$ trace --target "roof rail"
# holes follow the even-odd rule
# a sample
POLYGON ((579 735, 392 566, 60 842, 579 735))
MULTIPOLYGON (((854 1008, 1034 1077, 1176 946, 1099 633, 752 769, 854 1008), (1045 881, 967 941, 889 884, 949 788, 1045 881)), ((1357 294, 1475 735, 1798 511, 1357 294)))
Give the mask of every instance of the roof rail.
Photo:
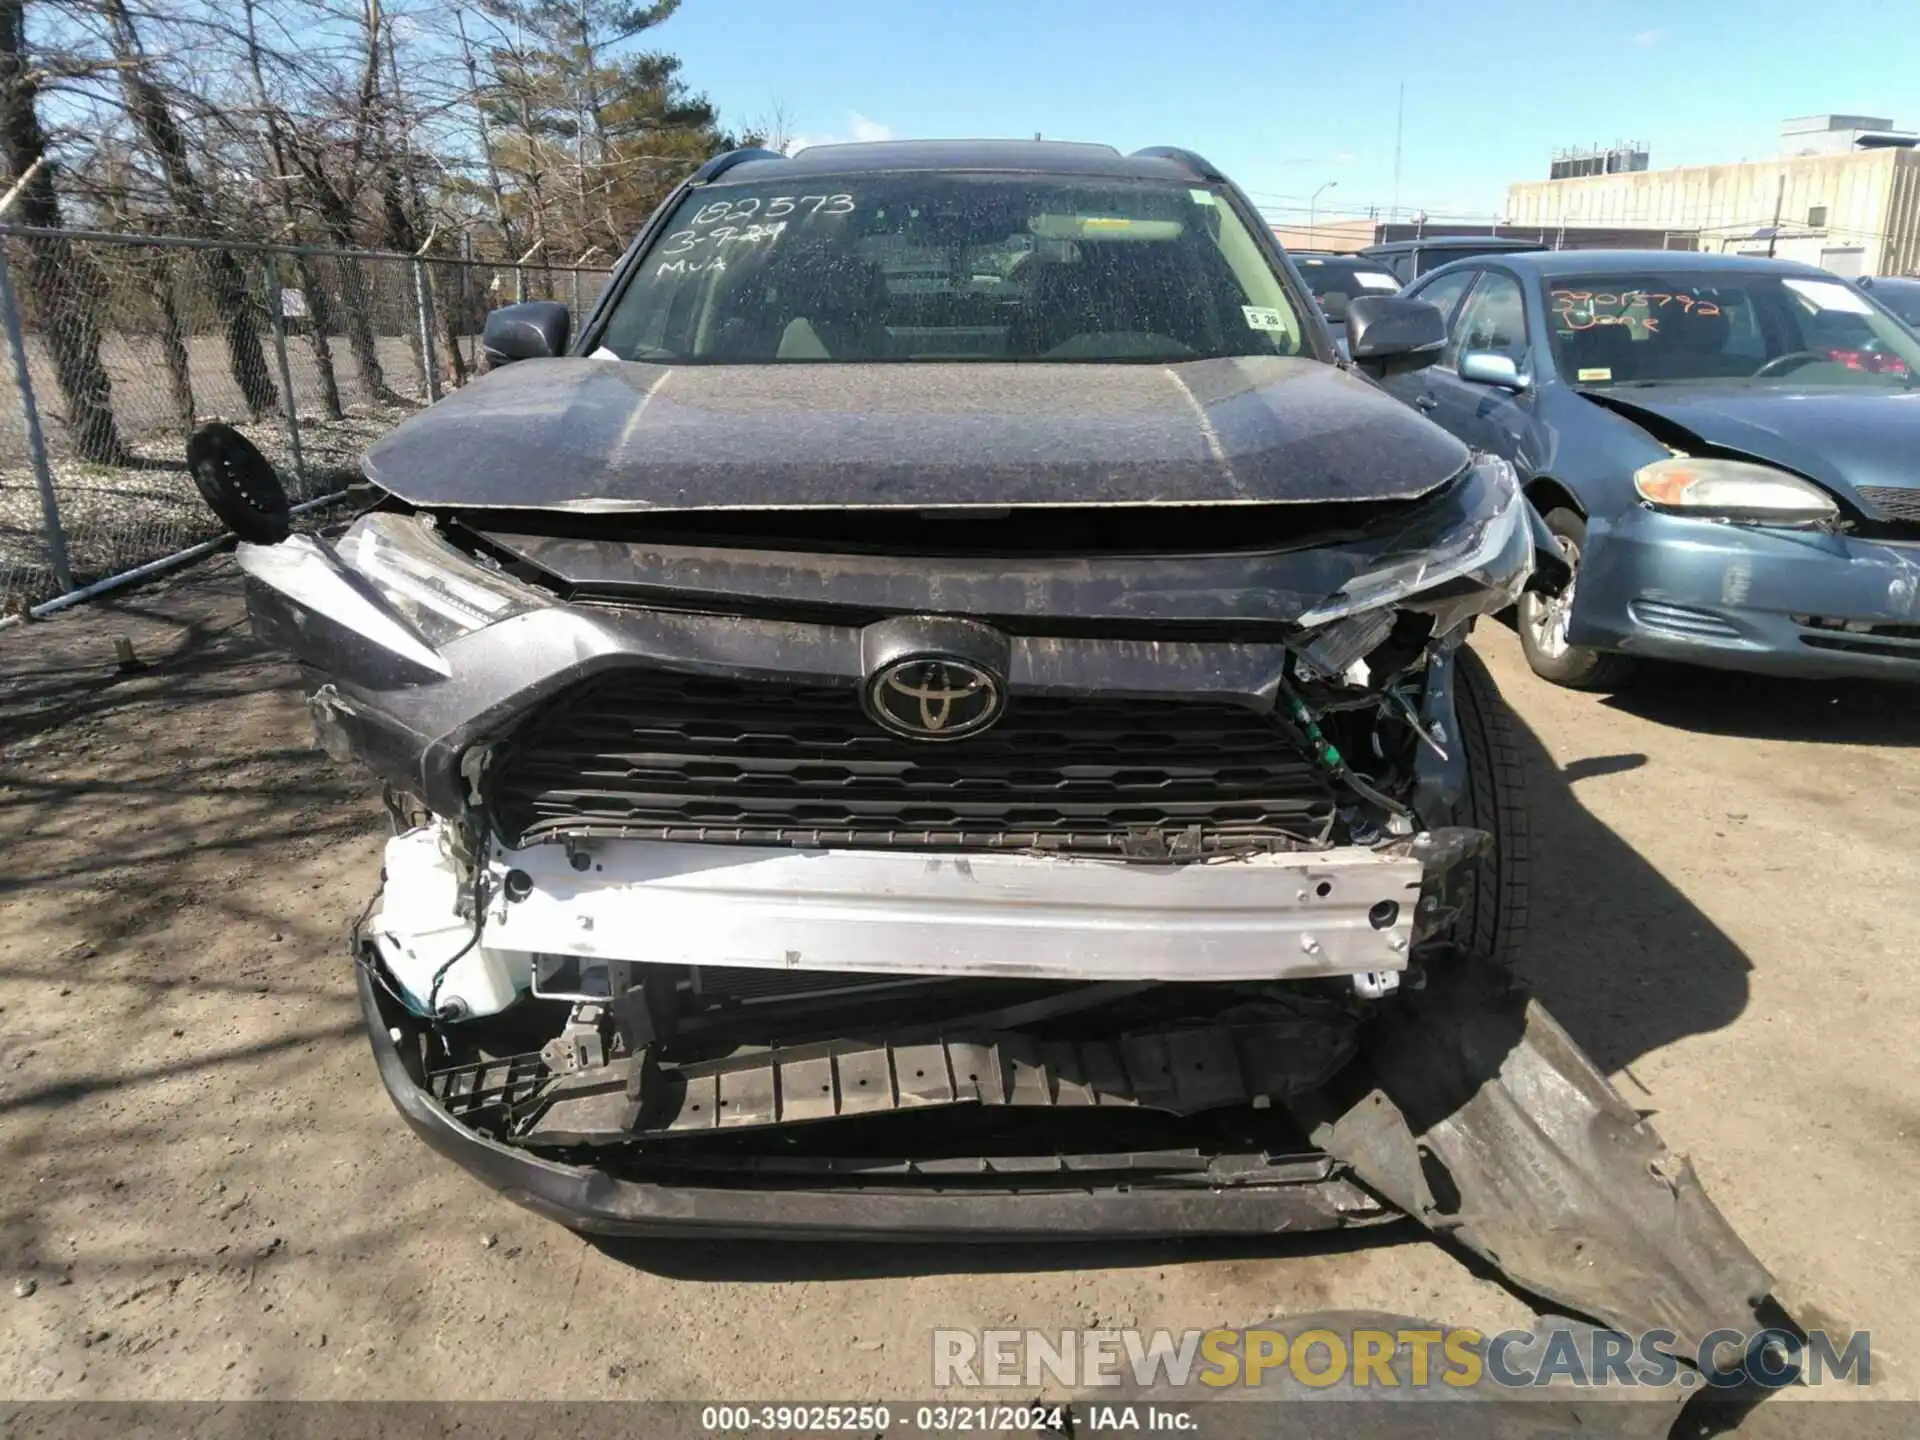
POLYGON ((713 157, 706 162, 692 177, 692 183, 701 183, 716 179, 730 169, 743 162, 762 160, 778 160, 788 158, 779 152, 760 147, 746 147, 732 150, 713 157))
POLYGON ((1226 183, 1226 176, 1208 161, 1193 151, 1175 147, 1155 146, 1136 151, 1131 158, 1154 158, 1174 161, 1181 164, 1200 177, 1215 182, 1226 183))

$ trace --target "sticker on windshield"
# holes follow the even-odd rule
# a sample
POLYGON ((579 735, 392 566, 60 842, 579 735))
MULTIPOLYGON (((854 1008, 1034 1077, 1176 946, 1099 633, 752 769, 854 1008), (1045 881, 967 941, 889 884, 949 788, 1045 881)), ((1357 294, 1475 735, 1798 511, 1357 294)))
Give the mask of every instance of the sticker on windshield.
POLYGON ((1190 197, 1194 203, 1202 205, 1212 206, 1216 204, 1216 199, 1211 191, 1196 188, 1188 190, 1190 197))
POLYGON ((1290 328, 1284 314, 1279 308, 1243 305, 1242 309, 1248 326, 1256 330, 1275 332, 1287 332, 1290 328))
POLYGON ((1582 382, 1609 382, 1613 379, 1610 367, 1582 367, 1577 370, 1577 379, 1582 382))
POLYGON ((1363 271, 1354 271, 1354 277, 1363 288, 1397 292, 1400 288, 1400 282, 1394 277, 1388 274, 1363 271))
POLYGON ((1874 313, 1871 304, 1852 287, 1836 280, 1786 278, 1781 281, 1784 286, 1811 303, 1819 310, 1868 315, 1874 313))

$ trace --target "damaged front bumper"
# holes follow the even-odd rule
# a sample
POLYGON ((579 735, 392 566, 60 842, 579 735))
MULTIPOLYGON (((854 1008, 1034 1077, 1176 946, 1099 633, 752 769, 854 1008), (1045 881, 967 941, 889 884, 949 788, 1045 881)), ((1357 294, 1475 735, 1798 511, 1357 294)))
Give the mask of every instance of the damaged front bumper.
POLYGON ((1273 1234, 1364 1226, 1411 1218, 1484 1257, 1534 1293, 1623 1330, 1671 1329, 1679 1356, 1695 1361, 1714 1332, 1754 1333, 1780 1321, 1767 1313, 1771 1279, 1703 1192, 1693 1172, 1612 1089, 1561 1030, 1504 975, 1465 955, 1450 955, 1390 1023, 1363 1031, 1358 1054, 1334 1076, 1287 1099, 1286 1112, 1312 1140, 1291 1153, 1204 1157, 1197 1150, 1080 1156, 1072 1163, 1035 1156, 917 1162, 899 1158, 796 1156, 729 1165, 719 1156, 677 1158, 669 1151, 622 1165, 592 1154, 548 1155, 496 1139, 456 1117, 454 1109, 488 1097, 482 1076, 451 1096, 429 1076, 430 1035, 364 963, 356 966, 359 996, 380 1076, 398 1110, 424 1142, 518 1204, 583 1232, 611 1235, 910 1241, 1067 1240, 1273 1234))
POLYGON ((1636 507, 1590 527, 1568 639, 1574 644, 1687 663, 1808 679, 1853 678, 1920 681, 1920 545, 1819 531, 1725 524, 1636 507))
POLYGON ((496 1140, 458 1119, 428 1085, 421 1025, 357 965, 359 996, 380 1077, 398 1111, 424 1143, 518 1204, 578 1231, 603 1235, 911 1241, 995 1241, 1286 1233, 1382 1223, 1399 1217, 1322 1157, 1308 1155, 1247 1170, 1227 1164, 1216 1170, 1194 1155, 1169 1155, 1156 1167, 1149 1156, 1088 1157, 1081 1167, 1045 1166, 1009 1156, 948 1167, 852 1156, 836 1164, 729 1166, 675 1163, 669 1158, 623 1170, 599 1161, 575 1163, 496 1140))
POLYGON ((1479 832, 1429 832, 1376 846, 1251 854, 1174 866, 1024 853, 941 854, 616 840, 490 847, 477 876, 485 920, 476 930, 469 898, 476 884, 451 826, 436 822, 395 837, 386 846, 386 892, 367 930, 387 970, 419 1014, 457 1020, 497 1014, 527 992, 558 999, 609 999, 607 966, 633 963, 875 975, 1062 981, 1278 982, 1352 977, 1364 994, 1394 988, 1419 934, 1431 933, 1447 901, 1450 870, 1480 848, 1479 832))

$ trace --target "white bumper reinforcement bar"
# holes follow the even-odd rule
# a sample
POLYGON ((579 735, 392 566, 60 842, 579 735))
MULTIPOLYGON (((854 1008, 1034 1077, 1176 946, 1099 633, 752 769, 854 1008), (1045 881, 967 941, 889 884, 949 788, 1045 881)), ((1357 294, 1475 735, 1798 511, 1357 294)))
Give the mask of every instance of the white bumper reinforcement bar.
MULTIPOLYGON (((598 840, 572 853, 558 844, 494 852, 482 942, 442 977, 442 997, 459 996, 474 1014, 491 1013, 524 989, 533 954, 669 964, 914 975, 1086 980, 1252 981, 1339 976, 1404 969, 1423 875, 1420 862, 1353 848, 1164 866, 1012 853, 957 856, 885 851, 823 850, 598 840)), ((458 880, 435 825, 396 838, 387 845, 387 894, 371 928, 391 969, 415 998, 424 1000, 433 971, 472 937, 471 923, 455 914, 458 880)))

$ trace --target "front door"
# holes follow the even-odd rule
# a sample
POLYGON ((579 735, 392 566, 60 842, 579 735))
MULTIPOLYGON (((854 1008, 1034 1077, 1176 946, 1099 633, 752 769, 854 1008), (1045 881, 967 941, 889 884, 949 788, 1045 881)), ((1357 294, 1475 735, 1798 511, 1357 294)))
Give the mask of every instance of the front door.
POLYGON ((1531 420, 1531 400, 1527 392, 1461 379, 1457 369, 1460 355, 1475 352, 1501 354, 1512 360, 1522 375, 1529 369, 1527 318, 1521 285, 1514 276, 1498 269, 1483 270, 1450 334, 1450 356, 1444 374, 1435 375, 1436 406, 1433 412, 1436 420, 1468 445, 1517 462, 1531 420))

